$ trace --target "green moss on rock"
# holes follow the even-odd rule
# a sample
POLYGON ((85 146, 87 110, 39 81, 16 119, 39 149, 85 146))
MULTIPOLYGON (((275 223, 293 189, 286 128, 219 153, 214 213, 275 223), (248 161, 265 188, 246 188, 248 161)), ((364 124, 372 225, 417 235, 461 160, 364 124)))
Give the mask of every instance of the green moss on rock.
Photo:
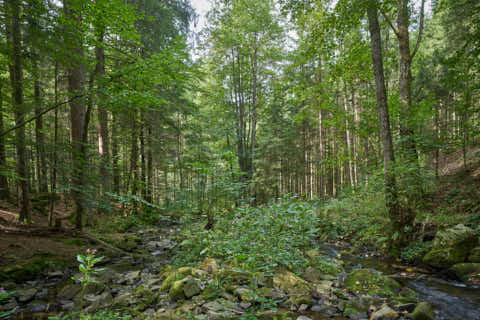
POLYGON ((454 272, 460 279, 464 281, 468 281, 473 278, 476 277, 480 277, 480 263, 458 263, 460 264, 456 264, 449 269, 454 272))
POLYGON ((368 269, 358 269, 353 271, 346 277, 345 282, 345 287, 352 292, 359 294, 365 294, 384 297, 391 297, 397 294, 401 290, 401 285, 396 281, 375 271, 368 269))

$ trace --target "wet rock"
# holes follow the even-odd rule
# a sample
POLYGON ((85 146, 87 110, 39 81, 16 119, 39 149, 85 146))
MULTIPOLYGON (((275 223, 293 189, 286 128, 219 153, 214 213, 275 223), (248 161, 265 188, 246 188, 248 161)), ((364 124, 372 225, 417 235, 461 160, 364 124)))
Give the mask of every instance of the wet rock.
POLYGON ((409 315, 411 319, 416 320, 434 320, 435 318, 432 305, 430 303, 426 302, 420 302, 416 307, 414 311, 409 315))
POLYGON ((35 296, 37 294, 38 290, 34 288, 29 288, 31 289, 22 289, 18 290, 18 300, 19 302, 24 303, 31 301, 35 296))
POLYGON ((37 293, 35 297, 35 298, 40 300, 46 298, 48 295, 48 289, 43 289, 38 292, 37 293))
POLYGON ((61 301, 60 302, 60 306, 63 311, 69 311, 73 310, 74 306, 74 302, 69 300, 63 300, 61 301))
POLYGON ((480 263, 480 247, 479 247, 472 249, 472 250, 469 256, 468 260, 473 263, 480 263))
POLYGON ((461 264, 456 264, 449 269, 450 270, 455 273, 456 276, 463 281, 467 282, 475 278, 476 278, 480 279, 480 263, 459 263, 461 264))
POLYGON ((300 316, 295 320, 312 320, 312 319, 306 316, 302 316, 304 315, 300 316))
POLYGON ((410 313, 413 312, 416 306, 416 304, 414 303, 406 303, 408 304, 403 304, 396 306, 396 310, 397 309, 401 312, 406 312, 410 313))
POLYGON ((62 278, 64 275, 65 274, 61 271, 51 271, 53 272, 48 272, 47 275, 48 278, 62 278))
POLYGON ((58 296, 60 299, 67 300, 72 300, 76 295, 80 293, 81 289, 81 286, 79 285, 73 284, 69 284, 62 288, 58 294, 58 296))
POLYGON ((363 294, 379 296, 384 297, 390 297, 394 295, 401 290, 401 285, 396 281, 390 278, 370 269, 356 269, 349 274, 346 278, 344 284, 347 289, 357 294, 363 294))
POLYGON ((85 296, 85 300, 89 302, 90 304, 85 310, 85 312, 94 312, 100 309, 108 306, 112 303, 113 299, 112 295, 109 291, 105 291, 105 292, 99 295, 89 295, 85 296))
POLYGON ((47 312, 48 306, 47 304, 40 301, 34 301, 28 305, 27 310, 32 313, 34 313, 47 312))
POLYGON ((274 286, 289 295, 306 295, 304 296, 310 295, 311 291, 311 286, 304 280, 297 276, 293 273, 288 271, 283 271, 283 272, 275 274, 273 281, 274 281, 274 286))
POLYGON ((470 252, 478 243, 478 238, 474 230, 461 224, 459 224, 451 228, 437 232, 433 242, 432 250, 426 254, 423 260, 427 264, 439 268, 449 268, 455 264, 464 262, 469 256, 470 252))
POLYGON ((399 318, 399 314, 394 310, 387 305, 385 303, 380 309, 376 311, 372 314, 370 319, 375 320, 391 320, 399 318))
POLYGON ((124 277, 124 280, 129 284, 133 284, 140 280, 140 275, 141 271, 137 270, 138 271, 131 271, 126 273, 124 277))

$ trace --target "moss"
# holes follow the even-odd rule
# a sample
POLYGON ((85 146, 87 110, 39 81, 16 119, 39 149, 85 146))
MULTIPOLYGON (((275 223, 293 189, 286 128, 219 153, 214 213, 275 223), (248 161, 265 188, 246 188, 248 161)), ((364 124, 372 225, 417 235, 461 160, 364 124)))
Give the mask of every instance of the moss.
POLYGON ((426 264, 439 268, 448 268, 457 263, 464 261, 468 255, 468 250, 460 248, 452 247, 440 249, 434 249, 429 252, 425 256, 423 260, 426 264))
POLYGON ((434 320, 435 316, 433 310, 433 308, 431 304, 426 302, 420 302, 416 307, 413 312, 409 315, 411 319, 418 320, 434 320))
POLYGON ((345 280, 345 287, 352 292, 359 294, 366 294, 376 296, 387 297, 391 297, 397 294, 401 290, 401 285, 396 281, 388 277, 384 276, 377 272, 373 271, 369 269, 358 269, 353 271, 349 274, 345 280))
POLYGON ((180 280, 173 282, 170 288, 169 293, 169 298, 175 301, 186 299, 185 298, 183 287, 185 283, 184 280, 180 280))
POLYGON ((10 280, 18 283, 23 282, 34 279, 38 277, 48 271, 56 267, 68 265, 68 262, 53 258, 49 258, 52 256, 49 254, 39 254, 31 260, 23 264, 11 265, 0 268, 0 281, 10 280))
POLYGON ((160 288, 161 291, 166 291, 170 290, 171 287, 174 282, 180 280, 184 279, 187 276, 192 275, 194 269, 190 267, 183 267, 176 270, 172 270, 166 271, 163 275, 165 278, 160 288))
POLYGON ((450 268, 462 281, 468 281, 472 278, 480 275, 480 263, 459 263, 461 264, 456 264, 450 268))

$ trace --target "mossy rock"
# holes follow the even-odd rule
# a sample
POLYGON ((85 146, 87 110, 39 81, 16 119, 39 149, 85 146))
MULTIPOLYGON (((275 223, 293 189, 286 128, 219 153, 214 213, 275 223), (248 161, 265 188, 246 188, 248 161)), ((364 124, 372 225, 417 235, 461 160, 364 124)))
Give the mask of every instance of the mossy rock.
POLYGON ((480 263, 480 247, 478 247, 471 250, 468 260, 471 262, 476 263, 480 263))
POLYGON ((177 281, 182 280, 188 276, 194 275, 198 274, 197 270, 191 267, 180 267, 182 268, 167 271, 161 276, 165 278, 166 279, 164 279, 160 288, 160 291, 166 291, 170 290, 171 287, 175 281, 177 281))
POLYGON ((467 282, 471 280, 473 278, 480 278, 480 263, 458 263, 460 264, 456 264, 449 269, 454 272, 457 276, 459 278, 463 281, 467 282))
POLYGON ((461 224, 459 224, 451 228, 437 232, 433 242, 432 250, 426 254, 423 260, 427 264, 439 268, 449 268, 455 264, 465 262, 473 248, 477 246, 478 242, 478 238, 474 230, 461 224))
POLYGON ((59 267, 63 267, 68 264, 67 262, 53 258, 46 258, 37 256, 23 264, 19 264, 6 266, 0 268, 0 281, 4 281, 8 280, 13 281, 19 283, 34 279, 38 277, 52 269, 59 267))
POLYGON ((351 272, 346 278, 344 283, 345 287, 352 292, 358 294, 366 294, 374 296, 387 297, 391 297, 396 295, 401 289, 401 285, 396 281, 375 271, 368 269, 358 269, 351 272))
POLYGON ((421 302, 416 306, 414 310, 409 316, 411 319, 416 320, 434 320, 435 318, 432 305, 430 303, 426 302, 421 302))
POLYGON ((253 273, 241 270, 229 269, 223 269, 216 273, 216 277, 221 280, 225 280, 230 281, 234 283, 240 284, 249 283, 250 281, 254 281, 256 278, 254 274, 253 273))
POLYGON ((273 281, 274 281, 274 286, 289 295, 296 295, 298 296, 311 294, 312 288, 310 284, 304 280, 293 273, 288 271, 282 271, 282 272, 275 274, 273 281))

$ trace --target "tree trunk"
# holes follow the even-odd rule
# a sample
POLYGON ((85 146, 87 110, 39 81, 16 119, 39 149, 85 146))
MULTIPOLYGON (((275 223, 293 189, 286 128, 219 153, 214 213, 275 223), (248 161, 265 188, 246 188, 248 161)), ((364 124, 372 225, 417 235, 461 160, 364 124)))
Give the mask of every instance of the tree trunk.
MULTIPOLYGON (((386 204, 394 231, 401 235, 405 225, 403 221, 399 204, 394 167, 395 162, 388 109, 386 89, 385 84, 381 43, 380 28, 377 15, 377 9, 374 4, 370 4, 368 11, 368 18, 371 43, 372 60, 376 85, 376 98, 378 110, 384 157, 384 170, 385 194, 386 204)), ((404 238, 400 236, 396 238, 401 241, 404 238)))
POLYGON ((114 112, 112 115, 112 156, 113 178, 113 192, 117 194, 120 193, 120 169, 118 161, 119 157, 119 153, 118 134, 119 136, 118 127, 118 120, 114 112))
MULTIPOLYGON (((9 47, 11 50, 12 63, 10 66, 10 77, 12 85, 12 94, 15 117, 15 124, 20 125, 23 121, 26 113, 26 109, 24 104, 23 87, 23 61, 20 14, 20 0, 10 0, 11 16, 11 34, 7 37, 11 39, 9 47)), ((27 166, 27 162, 25 130, 25 126, 22 126, 16 130, 17 175, 20 179, 20 186, 22 195, 21 208, 19 219, 22 222, 31 222, 31 208, 29 190, 29 174, 27 166)))
MULTIPOLYGON (((72 194, 75 204, 75 225, 77 229, 81 230, 83 226, 82 219, 85 209, 83 193, 84 177, 84 172, 86 161, 82 146, 84 139, 84 132, 86 112, 84 99, 78 98, 70 102, 71 139, 72 159, 72 194)), ((72 43, 71 51, 74 55, 74 60, 68 66, 68 88, 70 95, 78 94, 84 90, 85 82, 84 66, 82 61, 84 56, 82 36, 75 34, 76 30, 68 28, 66 43, 72 43)), ((67 18, 73 21, 81 22, 74 10, 70 6, 70 1, 64 1, 64 8, 67 18)))
POLYGON ((35 131, 37 158, 37 167, 38 183, 39 191, 43 193, 48 192, 47 175, 47 169, 45 147, 45 141, 43 129, 43 119, 40 113, 42 110, 42 103, 40 81, 40 74, 38 62, 34 57, 33 66, 34 88, 34 93, 35 113, 36 117, 35 124, 35 131))
MULTIPOLYGON (((5 141, 4 136, 0 136, 0 200, 9 200, 10 198, 9 186, 7 176, 6 174, 7 170, 6 154, 5 147, 5 141)), ((4 81, 0 80, 0 133, 4 133, 3 110, 3 95, 2 90, 3 86, 3 82, 4 81)))
POLYGON ((105 56, 104 49, 102 45, 104 40, 103 29, 96 38, 100 44, 95 48, 96 58, 96 76, 99 80, 98 90, 99 89, 97 102, 98 108, 98 120, 97 124, 98 138, 98 151, 100 158, 99 172, 102 185, 102 191, 103 199, 106 208, 110 208, 110 198, 107 193, 111 192, 111 180, 109 167, 110 163, 110 155, 108 121, 108 113, 104 105, 102 104, 105 98, 102 92, 103 88, 103 80, 105 73, 105 56))

